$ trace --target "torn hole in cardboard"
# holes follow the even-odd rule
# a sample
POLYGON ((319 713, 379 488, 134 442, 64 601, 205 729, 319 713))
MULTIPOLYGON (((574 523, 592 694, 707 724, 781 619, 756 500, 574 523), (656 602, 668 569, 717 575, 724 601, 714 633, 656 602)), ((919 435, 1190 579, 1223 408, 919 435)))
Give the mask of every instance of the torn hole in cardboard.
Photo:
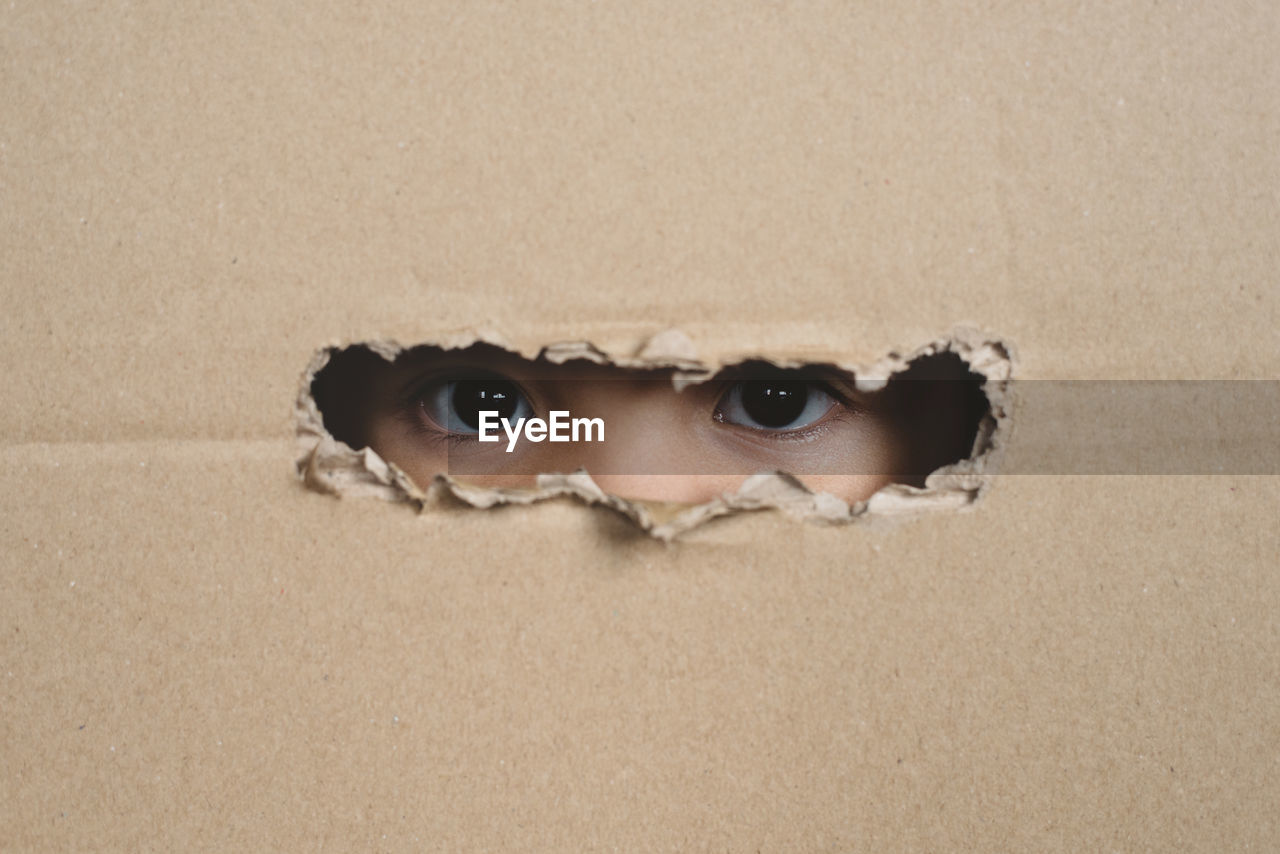
POLYGON ((492 333, 467 331, 407 347, 388 340, 323 347, 303 373, 295 409, 298 448, 297 473, 308 487, 334 495, 370 496, 412 504, 422 511, 456 500, 477 508, 569 498, 619 513, 653 536, 667 541, 715 517, 771 508, 800 519, 825 523, 969 507, 986 491, 1008 431, 1012 354, 1008 343, 973 330, 958 330, 909 352, 892 353, 868 366, 782 354, 702 358, 691 340, 679 330, 665 330, 642 341, 629 353, 606 352, 582 340, 523 348, 492 333))

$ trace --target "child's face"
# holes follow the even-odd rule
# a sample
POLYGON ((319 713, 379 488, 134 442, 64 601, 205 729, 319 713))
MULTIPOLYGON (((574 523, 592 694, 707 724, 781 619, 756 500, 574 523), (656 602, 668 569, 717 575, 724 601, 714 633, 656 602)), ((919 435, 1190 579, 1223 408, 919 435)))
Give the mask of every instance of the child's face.
POLYGON ((410 351, 395 362, 362 375, 359 429, 365 443, 424 487, 436 473, 449 472, 464 482, 487 486, 533 487, 536 474, 586 469, 604 491, 628 498, 693 503, 736 489, 747 476, 761 471, 785 471, 799 476, 810 488, 857 502, 910 469, 905 442, 876 396, 858 393, 850 380, 836 372, 808 369, 804 373, 752 368, 675 391, 668 371, 626 371, 579 362, 561 366, 531 362, 489 347, 464 351, 410 351), (497 442, 479 442, 479 411, 496 411, 514 425, 519 418, 549 419, 552 411, 567 411, 572 418, 602 419, 604 441, 534 442, 522 434, 513 444, 503 427, 496 426, 497 442))

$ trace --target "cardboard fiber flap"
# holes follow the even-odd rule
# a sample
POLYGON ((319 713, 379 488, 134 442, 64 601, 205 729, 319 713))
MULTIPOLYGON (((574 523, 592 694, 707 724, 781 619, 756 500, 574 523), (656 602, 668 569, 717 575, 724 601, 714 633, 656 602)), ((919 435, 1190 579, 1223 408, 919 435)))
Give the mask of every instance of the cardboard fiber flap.
POLYGON ((1280 371, 1276 192, 1280 185, 1280 11, 1244 1, 1203 9, 1112 4, 623 3, 228 5, 179 11, 163 3, 14 3, 2 13, 0 162, 2 525, 6 544, 0 591, 0 849, 103 849, 934 850, 1265 850, 1276 847, 1280 585, 1275 476, 1001 476, 971 509, 825 528, 764 511, 718 520, 669 545, 643 538, 623 517, 566 500, 483 511, 448 505, 420 515, 407 506, 315 494, 295 479, 292 412, 299 377, 320 347, 389 338, 408 344, 487 329, 521 346, 584 340, 609 353, 632 352, 659 331, 680 328, 701 354, 826 358, 867 366, 970 326, 1011 344, 1019 379, 1276 379, 1280 371))

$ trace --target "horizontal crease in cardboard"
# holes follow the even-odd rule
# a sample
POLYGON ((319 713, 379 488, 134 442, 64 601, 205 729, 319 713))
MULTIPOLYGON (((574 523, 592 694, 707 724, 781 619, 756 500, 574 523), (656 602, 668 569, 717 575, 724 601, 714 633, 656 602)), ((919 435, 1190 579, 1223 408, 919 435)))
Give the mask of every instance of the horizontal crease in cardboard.
MULTIPOLYGON (((930 473, 919 487, 897 482, 883 487, 866 500, 850 503, 834 495, 809 489, 800 479, 782 471, 749 475, 736 490, 692 506, 623 498, 603 491, 586 471, 538 475, 532 490, 473 486, 441 472, 424 488, 370 448, 354 449, 329 433, 312 391, 314 380, 334 355, 349 346, 362 346, 390 362, 409 348, 392 341, 370 341, 324 347, 316 353, 301 377, 295 408, 298 476, 309 489, 337 496, 373 497, 413 505, 421 512, 450 501, 481 508, 515 504, 527 505, 562 496, 617 512, 654 537, 668 541, 712 519, 750 511, 772 509, 811 523, 840 524, 873 517, 891 517, 940 510, 957 510, 971 506, 986 492, 1009 434, 1013 353, 1008 343, 974 329, 961 328, 907 353, 892 353, 870 365, 833 364, 853 376, 860 392, 876 392, 919 359, 947 352, 958 356, 981 381, 988 408, 978 427, 969 456, 930 473)), ((666 369, 677 391, 706 380, 732 361, 704 363, 691 340, 679 330, 664 330, 643 341, 632 354, 605 353, 586 340, 551 343, 532 353, 523 353, 492 332, 466 330, 414 344, 458 351, 482 343, 558 365, 577 360, 628 369, 666 369)), ((796 368, 812 363, 809 359, 756 357, 779 368, 796 368)))

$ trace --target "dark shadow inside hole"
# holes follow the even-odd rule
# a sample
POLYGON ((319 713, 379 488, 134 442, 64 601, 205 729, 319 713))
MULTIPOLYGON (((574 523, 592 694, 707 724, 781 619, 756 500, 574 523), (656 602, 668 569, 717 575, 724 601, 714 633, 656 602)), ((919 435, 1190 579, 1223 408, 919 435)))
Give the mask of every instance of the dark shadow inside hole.
POLYGON ((631 498, 696 503, 736 487, 746 476, 761 471, 787 471, 816 489, 859 501, 889 482, 920 486, 931 471, 969 457, 990 406, 982 387, 984 379, 957 354, 948 352, 919 357, 875 394, 857 391, 852 375, 826 364, 783 370, 761 361, 726 367, 713 378, 676 392, 670 370, 635 370, 577 361, 559 365, 542 360, 527 360, 488 344, 460 350, 420 347, 405 351, 392 363, 363 345, 332 352, 329 363, 315 376, 311 390, 329 433, 353 448, 371 447, 423 485, 441 471, 482 486, 532 487, 536 474, 585 468, 605 491, 631 498), (479 442, 481 426, 492 441, 479 442))

